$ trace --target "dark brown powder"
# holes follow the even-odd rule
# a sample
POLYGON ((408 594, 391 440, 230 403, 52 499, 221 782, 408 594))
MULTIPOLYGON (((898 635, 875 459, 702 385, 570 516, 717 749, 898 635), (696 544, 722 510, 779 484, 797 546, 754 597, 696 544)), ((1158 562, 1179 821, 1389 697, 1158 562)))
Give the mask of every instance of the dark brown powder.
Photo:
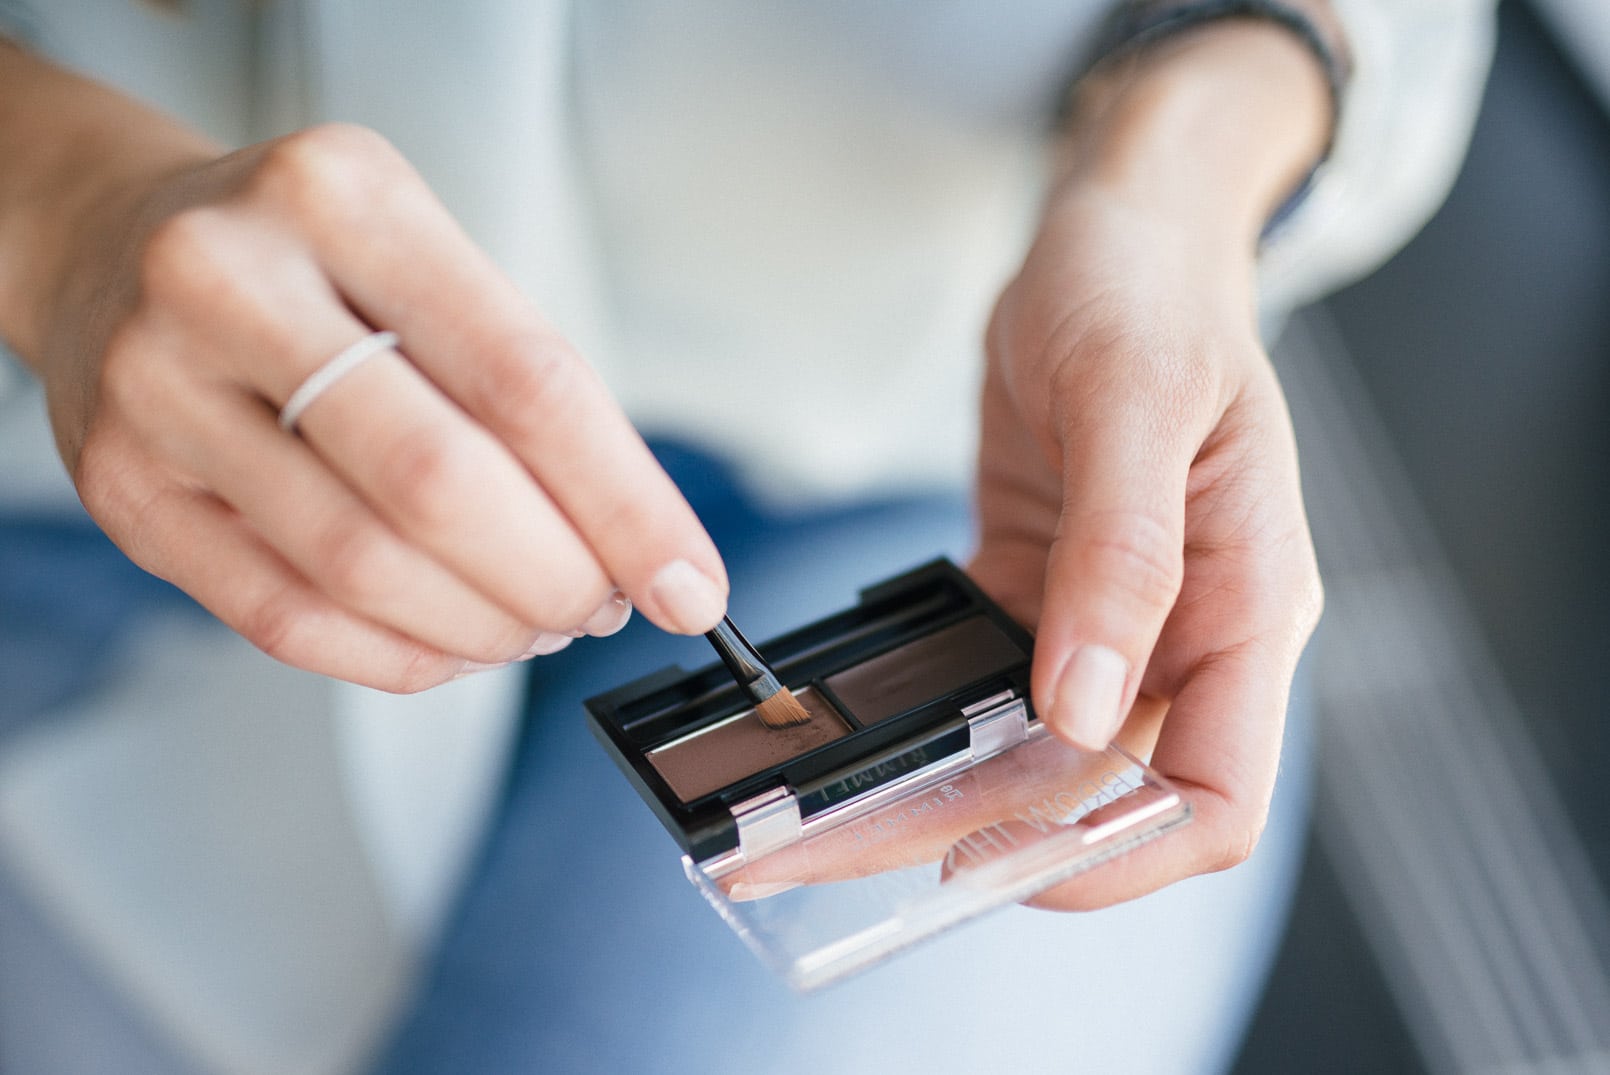
POLYGON ((986 617, 977 615, 827 678, 825 682, 855 719, 866 726, 911 709, 1007 669, 1026 659, 1023 650, 986 617))
POLYGON ((811 687, 794 692, 811 717, 808 722, 775 729, 762 724, 754 709, 647 753, 647 759, 682 802, 691 802, 760 771, 784 763, 811 750, 849 734, 849 726, 829 702, 811 687))

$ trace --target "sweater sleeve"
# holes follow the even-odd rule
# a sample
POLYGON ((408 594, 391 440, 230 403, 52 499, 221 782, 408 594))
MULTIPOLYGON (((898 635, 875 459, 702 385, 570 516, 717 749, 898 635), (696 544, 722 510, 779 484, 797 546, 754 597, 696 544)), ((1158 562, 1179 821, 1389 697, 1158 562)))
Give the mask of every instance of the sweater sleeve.
POLYGON ((1494 0, 1332 0, 1351 50, 1352 70, 1341 103, 1339 124, 1330 154, 1299 207, 1266 242, 1261 259, 1261 281, 1265 309, 1273 318, 1359 278, 1387 259, 1419 230, 1444 199, 1459 169, 1475 119, 1494 44, 1494 0))
POLYGON ((0 0, 0 37, 4 37, 28 44, 34 43, 39 36, 38 31, 37 17, 30 7, 19 0, 0 0))

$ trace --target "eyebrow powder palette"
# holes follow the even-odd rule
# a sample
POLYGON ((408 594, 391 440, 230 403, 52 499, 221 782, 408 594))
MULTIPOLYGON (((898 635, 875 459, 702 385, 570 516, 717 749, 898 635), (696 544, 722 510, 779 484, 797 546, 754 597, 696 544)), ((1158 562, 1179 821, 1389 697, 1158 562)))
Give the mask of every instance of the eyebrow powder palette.
POLYGON ((810 715, 809 722, 772 729, 761 722, 756 711, 748 710, 647 752, 647 759, 681 801, 692 801, 742 779, 750 773, 788 762, 852 732, 849 725, 815 688, 806 687, 795 694, 810 715))
POLYGON ((937 561, 864 591, 858 604, 758 647, 811 715, 806 723, 784 728, 766 727, 720 664, 694 672, 665 670, 586 701, 592 730, 683 850, 684 872, 755 952, 802 990, 826 984, 967 918, 1028 897, 1188 820, 1188 806, 1163 778, 1116 746, 1101 752, 1081 751, 1050 736, 1027 703, 1032 638, 948 561, 937 561))

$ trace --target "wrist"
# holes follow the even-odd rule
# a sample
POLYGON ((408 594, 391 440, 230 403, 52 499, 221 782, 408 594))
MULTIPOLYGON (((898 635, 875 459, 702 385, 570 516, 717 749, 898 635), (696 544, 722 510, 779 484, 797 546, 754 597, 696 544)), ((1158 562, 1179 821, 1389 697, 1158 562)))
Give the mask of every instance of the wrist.
POLYGON ((1055 215, 1062 203, 1097 197, 1129 207, 1192 237, 1195 243, 1252 258, 1265 223, 1322 156, 1332 131, 1333 99, 1329 78, 1306 44, 1284 27, 1253 19, 1226 19, 1193 28, 1098 66, 1076 86, 1049 210, 1055 215))
POLYGON ((9 44, 0 45, 0 337, 39 374, 52 324, 60 322, 64 306, 90 286, 85 278, 116 257, 125 233, 133 227, 138 209, 162 180, 218 154, 211 142, 163 116, 9 44))

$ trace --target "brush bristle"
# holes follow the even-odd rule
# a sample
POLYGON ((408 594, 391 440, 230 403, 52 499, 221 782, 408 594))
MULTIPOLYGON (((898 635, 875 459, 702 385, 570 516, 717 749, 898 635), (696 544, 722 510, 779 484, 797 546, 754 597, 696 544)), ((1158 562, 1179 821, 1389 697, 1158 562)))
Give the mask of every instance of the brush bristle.
POLYGON ((762 723, 771 728, 783 728, 806 723, 811 719, 811 715, 789 689, 785 687, 771 697, 757 705, 757 712, 762 723))

